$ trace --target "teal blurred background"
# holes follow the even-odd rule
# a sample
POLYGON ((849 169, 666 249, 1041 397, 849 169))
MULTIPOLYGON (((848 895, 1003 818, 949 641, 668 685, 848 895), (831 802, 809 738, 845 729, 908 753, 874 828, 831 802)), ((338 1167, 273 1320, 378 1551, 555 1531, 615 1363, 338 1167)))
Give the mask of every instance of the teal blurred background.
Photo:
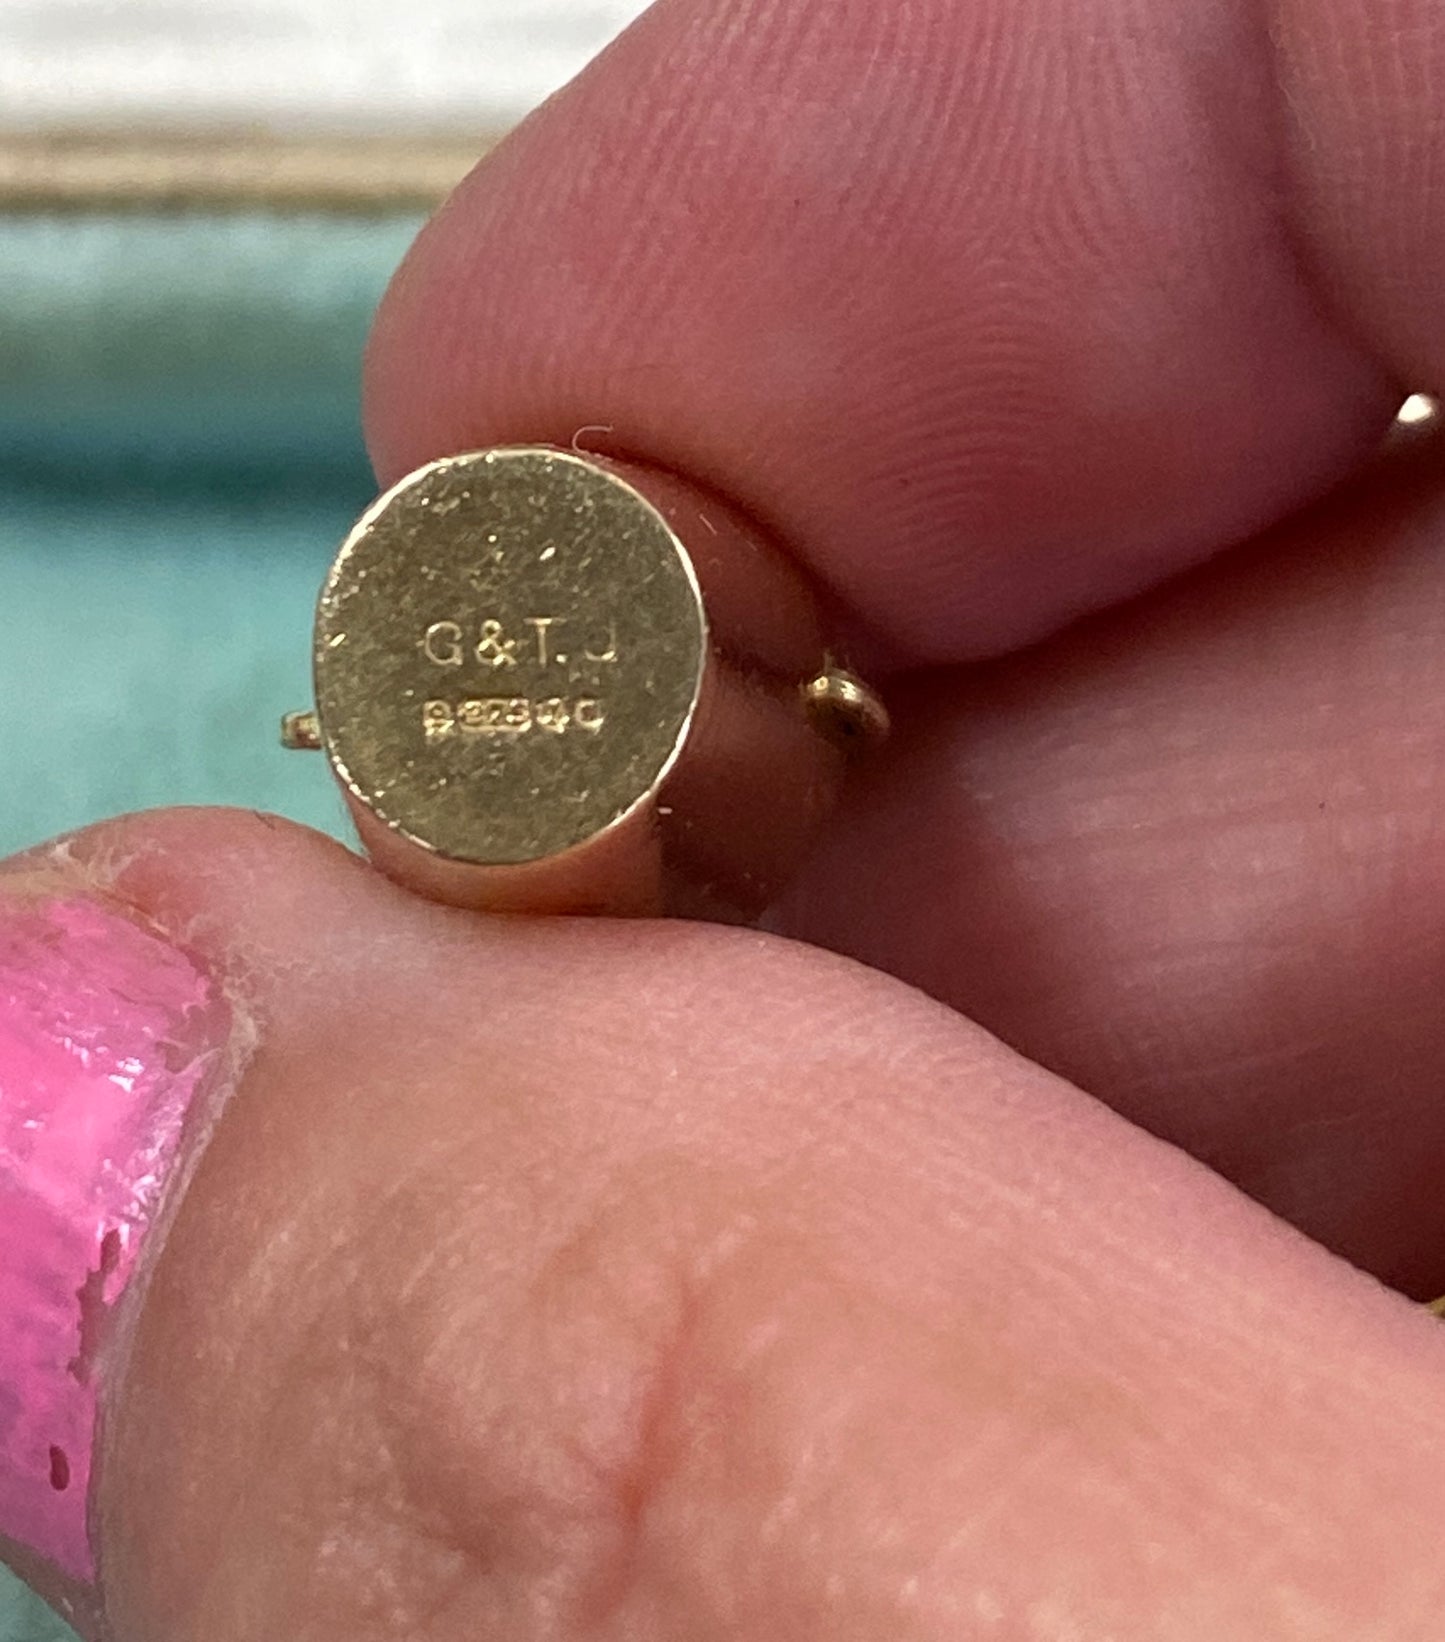
MULTIPOLYGON (((321 760, 282 752, 276 735, 281 712, 310 703, 309 626, 316 593, 340 539, 374 491, 358 428, 361 349, 377 299, 420 224, 416 216, 0 216, 0 853, 9 853, 113 813, 170 804, 229 804, 274 810, 344 836, 343 811, 321 760)), ((51 1642, 72 1634, 0 1569, 0 1642, 51 1642)))
POLYGON ((364 338, 379 295, 420 224, 415 217, 122 215, 0 217, 0 851, 11 852, 109 814, 167 804, 234 804, 271 809, 341 833, 342 813, 321 761, 282 753, 275 734, 282 711, 309 703, 309 623, 316 592, 341 536, 374 492, 359 429, 359 371, 364 338))

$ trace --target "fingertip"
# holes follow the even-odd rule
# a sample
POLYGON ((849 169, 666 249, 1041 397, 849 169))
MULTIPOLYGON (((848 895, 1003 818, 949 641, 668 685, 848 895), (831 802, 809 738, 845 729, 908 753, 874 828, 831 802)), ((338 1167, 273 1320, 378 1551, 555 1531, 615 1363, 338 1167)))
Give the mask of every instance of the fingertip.
POLYGON ((368 426, 386 479, 439 454, 501 441, 569 442, 584 427, 603 449, 685 474, 756 518, 900 658, 941 663, 1012 648, 1238 541, 1319 491, 1374 446, 1399 399, 1387 372, 1316 301, 1281 216, 1269 74, 1256 33, 1219 5, 1188 21, 1100 3, 1091 32, 1062 31, 1050 0, 895 6, 848 0, 826 13, 778 0, 751 8, 746 29, 693 0, 667 0, 487 160, 423 235, 382 310, 368 364, 368 426))

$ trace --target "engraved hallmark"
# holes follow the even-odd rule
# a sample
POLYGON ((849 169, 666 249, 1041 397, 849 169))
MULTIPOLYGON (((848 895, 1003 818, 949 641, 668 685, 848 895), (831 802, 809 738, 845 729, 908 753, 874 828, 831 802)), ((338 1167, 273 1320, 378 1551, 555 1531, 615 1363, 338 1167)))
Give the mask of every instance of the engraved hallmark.
POLYGON ((519 737, 539 732, 560 736, 576 729, 596 736, 607 722, 605 708, 597 698, 583 697, 571 700, 555 698, 534 701, 528 697, 492 697, 464 699, 455 703, 445 700, 427 700, 422 711, 423 730, 429 742, 460 736, 519 737))
POLYGON ((448 618, 430 623, 423 634, 419 646, 428 660, 438 667, 460 668, 470 660, 494 670, 526 665, 545 668, 566 666, 570 657, 562 646, 565 636, 562 629, 578 625, 580 657, 593 665, 612 665, 620 661, 616 623, 608 620, 581 626, 555 614, 524 617, 519 625, 525 632, 511 632, 503 621, 492 617, 471 624, 448 618))

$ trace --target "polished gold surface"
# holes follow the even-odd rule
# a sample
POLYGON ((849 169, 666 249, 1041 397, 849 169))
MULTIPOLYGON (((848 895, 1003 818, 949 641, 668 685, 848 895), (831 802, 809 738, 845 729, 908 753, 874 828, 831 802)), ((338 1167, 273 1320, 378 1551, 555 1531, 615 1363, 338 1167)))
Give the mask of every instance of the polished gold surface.
POLYGON ((240 210, 257 208, 335 212, 428 209, 441 202, 495 142, 495 137, 462 135, 427 138, 275 138, 249 132, 174 135, 0 132, 0 208, 15 211, 170 209, 240 210))
POLYGON ((342 548, 319 600, 314 649, 317 711, 288 714, 281 737, 289 748, 325 747, 369 853, 399 883, 444 902, 499 910, 750 917, 768 903, 796 867, 836 798, 849 748, 882 738, 888 714, 871 690, 828 658, 815 603, 795 570, 745 520, 671 476, 547 447, 516 447, 452 457, 414 473, 371 507, 342 548))
POLYGON ((314 655, 318 708, 326 750, 349 792, 392 830, 450 861, 500 866, 540 861, 577 847, 622 821, 653 793, 676 757, 700 697, 707 633, 700 589, 684 551, 661 516, 621 479, 576 457, 552 450, 520 449, 440 462, 409 478, 368 513, 343 549, 320 600, 314 655))
POLYGON ((856 675, 835 666, 830 666, 804 686, 804 699, 820 732, 845 745, 855 742, 882 743, 891 731, 891 721, 886 707, 878 695, 856 675))

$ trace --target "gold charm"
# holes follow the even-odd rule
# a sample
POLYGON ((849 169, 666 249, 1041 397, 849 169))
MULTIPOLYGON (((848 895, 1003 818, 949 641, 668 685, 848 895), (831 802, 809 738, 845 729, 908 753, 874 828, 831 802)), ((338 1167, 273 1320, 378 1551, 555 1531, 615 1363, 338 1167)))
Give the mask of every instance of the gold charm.
POLYGON ((672 478, 545 447, 513 447, 448 458, 412 474, 371 507, 343 546, 318 601, 314 645, 315 711, 288 714, 281 733, 286 747, 325 750, 368 850, 381 868, 408 887, 448 903, 499 910, 752 917, 782 888, 836 798, 849 745, 881 741, 889 727, 883 703, 858 679, 828 660, 814 602, 796 572, 744 522, 672 478))

